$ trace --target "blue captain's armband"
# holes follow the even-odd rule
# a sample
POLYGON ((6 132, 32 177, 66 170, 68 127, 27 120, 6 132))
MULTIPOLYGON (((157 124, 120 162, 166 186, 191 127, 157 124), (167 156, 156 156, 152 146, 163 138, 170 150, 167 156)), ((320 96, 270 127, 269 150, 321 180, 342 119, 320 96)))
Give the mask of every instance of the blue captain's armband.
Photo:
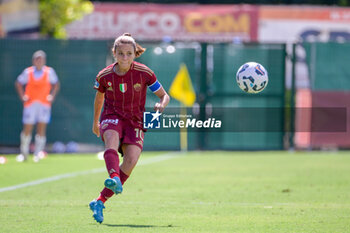
POLYGON ((161 87, 161 85, 157 79, 153 84, 149 86, 149 89, 153 92, 154 92, 158 91, 161 87))

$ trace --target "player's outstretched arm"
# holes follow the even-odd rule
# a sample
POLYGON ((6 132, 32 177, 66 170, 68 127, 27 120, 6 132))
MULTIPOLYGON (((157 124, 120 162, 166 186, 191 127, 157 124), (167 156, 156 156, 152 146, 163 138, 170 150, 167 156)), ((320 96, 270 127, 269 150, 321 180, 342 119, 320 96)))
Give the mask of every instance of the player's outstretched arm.
POLYGON ((154 109, 156 111, 163 112, 163 111, 168 104, 170 100, 170 98, 166 91, 165 91, 163 87, 161 87, 158 91, 154 92, 159 98, 161 100, 155 104, 154 109))
POLYGON ((104 101, 104 93, 97 91, 95 96, 94 105, 94 112, 93 125, 92 130, 94 134, 98 137, 100 137, 100 132, 99 127, 100 129, 100 124, 99 120, 101 113, 104 101))

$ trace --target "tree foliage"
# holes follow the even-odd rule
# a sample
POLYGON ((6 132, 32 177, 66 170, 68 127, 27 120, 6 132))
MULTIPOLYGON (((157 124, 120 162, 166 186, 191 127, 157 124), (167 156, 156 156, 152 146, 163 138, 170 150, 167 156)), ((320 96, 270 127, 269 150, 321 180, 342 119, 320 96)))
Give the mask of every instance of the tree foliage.
POLYGON ((49 37, 53 37, 58 39, 62 39, 66 38, 66 33, 65 26, 70 23, 76 20, 80 19, 85 15, 91 13, 93 10, 93 5, 90 1, 86 0, 40 0, 39 6, 40 16, 40 22, 41 34, 49 37))

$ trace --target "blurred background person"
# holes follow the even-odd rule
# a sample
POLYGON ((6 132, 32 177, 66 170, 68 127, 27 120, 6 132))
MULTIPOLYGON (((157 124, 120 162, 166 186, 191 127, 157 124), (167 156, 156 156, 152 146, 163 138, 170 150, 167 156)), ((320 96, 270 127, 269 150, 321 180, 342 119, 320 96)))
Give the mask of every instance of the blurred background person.
POLYGON ((36 125, 35 145, 33 161, 38 162, 40 159, 39 153, 45 149, 46 141, 46 129, 47 125, 50 121, 51 113, 51 106, 59 90, 59 81, 54 69, 46 65, 46 52, 39 50, 33 54, 32 59, 33 66, 26 68, 18 77, 15 83, 15 86, 19 96, 23 103, 23 129, 20 135, 20 150, 21 152, 16 158, 19 163, 27 160, 30 150, 30 146, 34 125, 36 125))

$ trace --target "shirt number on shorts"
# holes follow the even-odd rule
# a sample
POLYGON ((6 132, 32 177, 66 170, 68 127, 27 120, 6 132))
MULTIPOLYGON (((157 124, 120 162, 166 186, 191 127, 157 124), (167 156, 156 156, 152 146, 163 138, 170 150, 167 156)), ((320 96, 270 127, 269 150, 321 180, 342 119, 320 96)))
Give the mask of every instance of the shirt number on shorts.
POLYGON ((140 138, 143 142, 144 137, 143 139, 143 131, 141 129, 137 128, 134 129, 136 133, 136 138, 140 138))

